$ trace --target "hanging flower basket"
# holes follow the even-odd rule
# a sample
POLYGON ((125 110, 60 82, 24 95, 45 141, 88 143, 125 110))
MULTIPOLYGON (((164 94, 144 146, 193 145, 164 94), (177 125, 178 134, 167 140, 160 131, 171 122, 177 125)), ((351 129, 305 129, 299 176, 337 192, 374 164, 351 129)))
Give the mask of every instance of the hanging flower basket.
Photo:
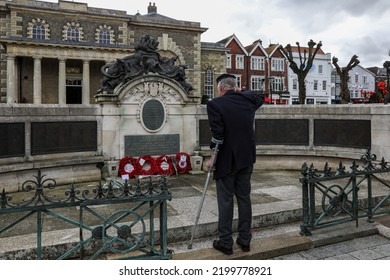
POLYGON ((187 173, 192 169, 190 160, 190 156, 186 153, 182 152, 178 153, 177 153, 175 158, 176 160, 176 168, 179 174, 183 174, 187 173))
POLYGON ((157 174, 162 175, 173 175, 175 172, 175 170, 173 165, 172 160, 169 156, 165 155, 161 155, 161 156, 155 159, 155 165, 157 170, 157 174))
POLYGON ((118 174, 119 172, 119 176, 125 175, 129 175, 129 178, 133 178, 138 175, 139 171, 140 171, 141 167, 138 162, 138 160, 130 156, 126 156, 120 160, 118 174))

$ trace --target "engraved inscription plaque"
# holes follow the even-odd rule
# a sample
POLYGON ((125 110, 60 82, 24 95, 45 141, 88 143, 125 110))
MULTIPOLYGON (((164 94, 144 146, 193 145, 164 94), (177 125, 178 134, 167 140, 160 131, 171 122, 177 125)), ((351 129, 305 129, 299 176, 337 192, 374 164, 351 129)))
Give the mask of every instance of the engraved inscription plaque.
POLYGON ((292 120, 286 119, 255 119, 256 141, 256 145, 309 145, 309 121, 305 119, 296 119, 292 120))
POLYGON ((211 141, 212 135, 209 124, 208 120, 199 120, 199 145, 204 146, 209 146, 211 141))
POLYGON ((153 156, 166 154, 170 155, 180 152, 180 134, 165 134, 163 135, 144 135, 124 136, 125 143, 124 148, 125 156, 140 156, 149 155, 153 156))
POLYGON ((31 154, 34 155, 76 152, 93 151, 97 150, 97 121, 82 121, 76 122, 43 122, 31 123, 31 154))
POLYGON ((314 122, 314 146, 330 146, 341 147, 360 148, 364 149, 371 148, 371 120, 329 120, 315 119, 314 122))
POLYGON ((165 109, 162 103, 157 99, 149 99, 149 100, 145 102, 142 108, 142 117, 141 119, 142 123, 146 130, 153 132, 157 131, 161 129, 165 121, 165 109))
MULTIPOLYGON (((309 121, 304 119, 291 120, 283 119, 257 119, 255 122, 256 145, 309 145, 309 121)), ((212 135, 209 125, 208 120, 199 120, 199 144, 202 146, 209 146, 212 135)))
POLYGON ((0 126, 0 158, 5 157, 9 157, 24 156, 25 150, 25 127, 24 123, 1 123, 0 126))

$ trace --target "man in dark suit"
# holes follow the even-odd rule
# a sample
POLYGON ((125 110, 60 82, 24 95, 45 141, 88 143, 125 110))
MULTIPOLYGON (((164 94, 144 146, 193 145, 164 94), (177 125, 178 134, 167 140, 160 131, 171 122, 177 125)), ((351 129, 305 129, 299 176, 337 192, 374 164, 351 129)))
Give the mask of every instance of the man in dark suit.
MULTIPOLYGON (((254 164, 256 160, 256 149, 254 129, 254 119, 256 110, 264 103, 264 96, 250 91, 240 92, 236 87, 235 75, 223 74, 217 78, 219 97, 209 101, 207 104, 208 119, 212 134, 212 138, 210 148, 213 149, 217 143, 221 143, 215 164, 214 179, 216 180, 218 209, 219 214, 218 225, 219 239, 213 241, 213 247, 218 250, 228 255, 233 254, 232 222, 233 218, 234 201, 233 200, 235 195, 238 206, 238 236, 236 242, 241 249, 246 252, 250 251, 252 215, 251 199, 250 198, 251 186, 250 182, 254 164)), ((212 163, 209 160, 205 165, 209 167, 212 163)))

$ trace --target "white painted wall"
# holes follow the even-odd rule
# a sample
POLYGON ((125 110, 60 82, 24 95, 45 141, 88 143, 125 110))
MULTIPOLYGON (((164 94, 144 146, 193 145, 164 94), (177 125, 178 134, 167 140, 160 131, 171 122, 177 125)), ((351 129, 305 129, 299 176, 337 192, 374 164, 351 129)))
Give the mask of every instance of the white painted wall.
MULTIPOLYGON (((331 73, 332 69, 331 64, 331 54, 330 53, 326 54, 317 54, 313 61, 313 65, 308 74, 306 78, 306 103, 319 104, 325 103, 326 104, 331 104, 331 92, 332 88, 331 79, 331 73), (315 80, 317 83, 317 90, 314 89, 315 80), (322 72, 320 72, 321 66, 322 68, 322 72)), ((297 75, 288 66, 288 84, 290 95, 290 103, 291 105, 294 99, 298 99, 299 93, 299 85, 295 90, 293 87, 294 79, 297 79, 297 75)), ((300 65, 299 54, 297 53, 293 53, 294 59, 298 66, 300 65)))

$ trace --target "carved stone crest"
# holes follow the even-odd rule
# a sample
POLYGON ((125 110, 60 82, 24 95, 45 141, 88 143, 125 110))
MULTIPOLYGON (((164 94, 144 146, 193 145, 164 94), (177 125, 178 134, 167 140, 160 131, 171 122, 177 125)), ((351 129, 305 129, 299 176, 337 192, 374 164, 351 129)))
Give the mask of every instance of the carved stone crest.
POLYGON ((112 94, 114 90, 119 84, 123 84, 137 77, 150 73, 155 73, 174 80, 178 82, 184 90, 188 93, 194 89, 192 85, 186 81, 185 70, 189 67, 186 65, 174 65, 178 58, 178 56, 170 58, 161 57, 157 50, 159 42, 149 35, 143 35, 135 48, 136 52, 132 55, 126 56, 104 65, 101 69, 103 76, 101 83, 101 87, 98 91, 98 94, 112 94))

